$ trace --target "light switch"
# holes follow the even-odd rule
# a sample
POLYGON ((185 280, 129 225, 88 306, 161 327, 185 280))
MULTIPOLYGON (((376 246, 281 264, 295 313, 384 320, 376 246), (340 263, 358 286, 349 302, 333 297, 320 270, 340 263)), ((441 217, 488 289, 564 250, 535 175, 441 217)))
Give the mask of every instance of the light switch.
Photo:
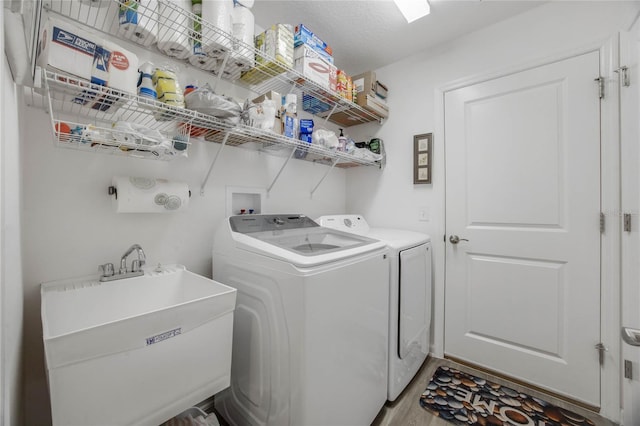
POLYGON ((419 221, 428 222, 430 221, 430 212, 428 207, 420 207, 418 213, 418 219, 419 221))

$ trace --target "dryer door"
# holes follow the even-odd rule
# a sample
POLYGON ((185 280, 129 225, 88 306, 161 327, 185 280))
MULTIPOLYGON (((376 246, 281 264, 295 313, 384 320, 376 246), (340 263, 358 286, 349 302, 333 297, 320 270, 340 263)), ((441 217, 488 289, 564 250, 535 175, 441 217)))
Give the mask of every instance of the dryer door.
POLYGON ((399 282, 399 305, 398 356, 402 358, 415 351, 418 346, 424 351, 428 352, 428 338, 431 314, 431 256, 429 243, 399 252, 400 253, 399 282))

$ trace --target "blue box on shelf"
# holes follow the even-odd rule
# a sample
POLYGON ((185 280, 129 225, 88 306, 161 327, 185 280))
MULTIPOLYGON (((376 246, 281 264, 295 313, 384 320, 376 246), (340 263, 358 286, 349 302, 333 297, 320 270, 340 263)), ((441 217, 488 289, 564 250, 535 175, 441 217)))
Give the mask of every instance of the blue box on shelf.
POLYGON ((314 125, 314 121, 311 119, 300 119, 300 131, 301 135, 300 139, 302 139, 302 135, 304 134, 308 134, 310 135, 313 131, 314 125))
POLYGON ((294 36, 294 47, 297 47, 303 44, 305 44, 320 54, 326 60, 330 63, 333 64, 332 50, 330 46, 318 37, 306 27, 302 24, 295 25, 294 36))
POLYGON ((331 106, 327 103, 322 101, 311 95, 303 94, 303 111, 309 112, 313 114, 317 114, 325 112, 330 110, 331 106))

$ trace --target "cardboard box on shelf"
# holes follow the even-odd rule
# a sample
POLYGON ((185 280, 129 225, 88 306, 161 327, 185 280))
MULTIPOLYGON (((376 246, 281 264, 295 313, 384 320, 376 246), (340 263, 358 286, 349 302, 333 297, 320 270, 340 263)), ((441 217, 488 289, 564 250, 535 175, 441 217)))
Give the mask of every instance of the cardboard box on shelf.
POLYGON ((354 86, 358 94, 362 92, 375 95, 375 90, 377 80, 375 72, 369 71, 356 76, 352 77, 354 86))
POLYGON ((327 62, 305 44, 295 48, 295 54, 294 69, 300 73, 306 78, 320 85, 326 89, 335 92, 337 80, 337 69, 334 65, 327 62))
POLYGON ((250 70, 243 73, 240 79, 250 84, 259 84, 286 71, 286 68, 293 67, 293 32, 289 26, 282 24, 276 24, 255 37, 255 48, 263 54, 261 55, 256 55, 256 66, 250 70))
POLYGON ((377 80, 375 72, 369 71, 353 77, 353 84, 356 89, 358 96, 362 93, 376 97, 378 101, 384 104, 388 95, 388 90, 387 86, 377 80))
POLYGON ((305 26, 302 24, 295 25, 294 34, 294 46, 297 47, 304 44, 315 50, 320 54, 328 57, 324 59, 333 64, 332 50, 331 47, 324 42, 305 26))
POLYGON ((360 106, 382 118, 387 118, 389 114, 389 110, 387 105, 381 99, 374 95, 368 94, 363 93, 365 92, 361 92, 357 94, 357 104, 360 106))
POLYGON ((136 88, 138 76, 138 59, 135 54, 110 41, 104 40, 96 35, 85 32, 65 22, 49 18, 40 35, 39 41, 41 48, 37 63, 42 67, 70 74, 99 85, 130 93, 136 93, 136 88))
POLYGON ((55 20, 50 18, 45 25, 40 34, 38 64, 42 67, 71 74, 86 80, 91 80, 91 75, 96 49, 101 40, 96 35, 85 32, 62 21, 55 20))
MULTIPOLYGON (((108 52, 109 57, 108 68, 108 77, 105 86, 131 93, 137 93, 138 69, 138 59, 135 54, 110 41, 104 40, 102 43, 102 50, 104 55, 108 52)), ((96 78, 92 75, 92 80, 96 78)), ((98 66, 95 64, 94 69, 98 66)))
POLYGON ((263 94, 252 100, 253 103, 260 103, 264 101, 265 100, 272 100, 276 102, 276 106, 279 110, 279 108, 282 104, 282 97, 278 92, 272 91, 270 91, 263 94))
MULTIPOLYGON (((293 34, 289 26, 282 24, 275 24, 255 37, 255 48, 268 57, 272 58, 286 66, 293 66, 293 34)), ((268 58, 258 56, 255 62, 259 65, 271 62, 268 58)))

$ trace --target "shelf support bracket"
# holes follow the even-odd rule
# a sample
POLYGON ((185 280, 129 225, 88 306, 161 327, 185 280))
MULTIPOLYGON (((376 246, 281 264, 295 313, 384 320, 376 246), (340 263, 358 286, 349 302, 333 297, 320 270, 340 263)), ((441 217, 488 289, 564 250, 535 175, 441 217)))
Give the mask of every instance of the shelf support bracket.
POLYGON ((311 191, 310 196, 310 198, 313 198, 313 195, 317 189, 318 189, 321 184, 333 169, 340 159, 336 158, 335 158, 332 163, 331 165, 325 173, 320 180, 311 191))
POLYGON ((288 157, 285 161, 280 169, 267 189, 267 194, 269 194, 274 185, 279 178, 282 172, 286 166, 293 156, 297 148, 293 148, 290 155, 288 157))
POLYGON ((222 63, 219 69, 217 77, 214 84, 213 91, 216 92, 217 86, 218 86, 221 79, 224 74, 228 60, 230 56, 231 51, 227 51, 224 56, 222 63))
POLYGON ((222 143, 220 147, 216 153, 209 168, 207 173, 202 183, 200 190, 200 195, 204 197, 205 188, 214 167, 222 151, 226 144, 230 134, 230 131, 227 131, 224 136, 222 143))
POLYGON ((331 111, 327 116, 325 119, 324 123, 325 127, 330 118, 332 116, 336 109, 338 105, 338 103, 334 103, 333 107, 332 107, 331 111))

